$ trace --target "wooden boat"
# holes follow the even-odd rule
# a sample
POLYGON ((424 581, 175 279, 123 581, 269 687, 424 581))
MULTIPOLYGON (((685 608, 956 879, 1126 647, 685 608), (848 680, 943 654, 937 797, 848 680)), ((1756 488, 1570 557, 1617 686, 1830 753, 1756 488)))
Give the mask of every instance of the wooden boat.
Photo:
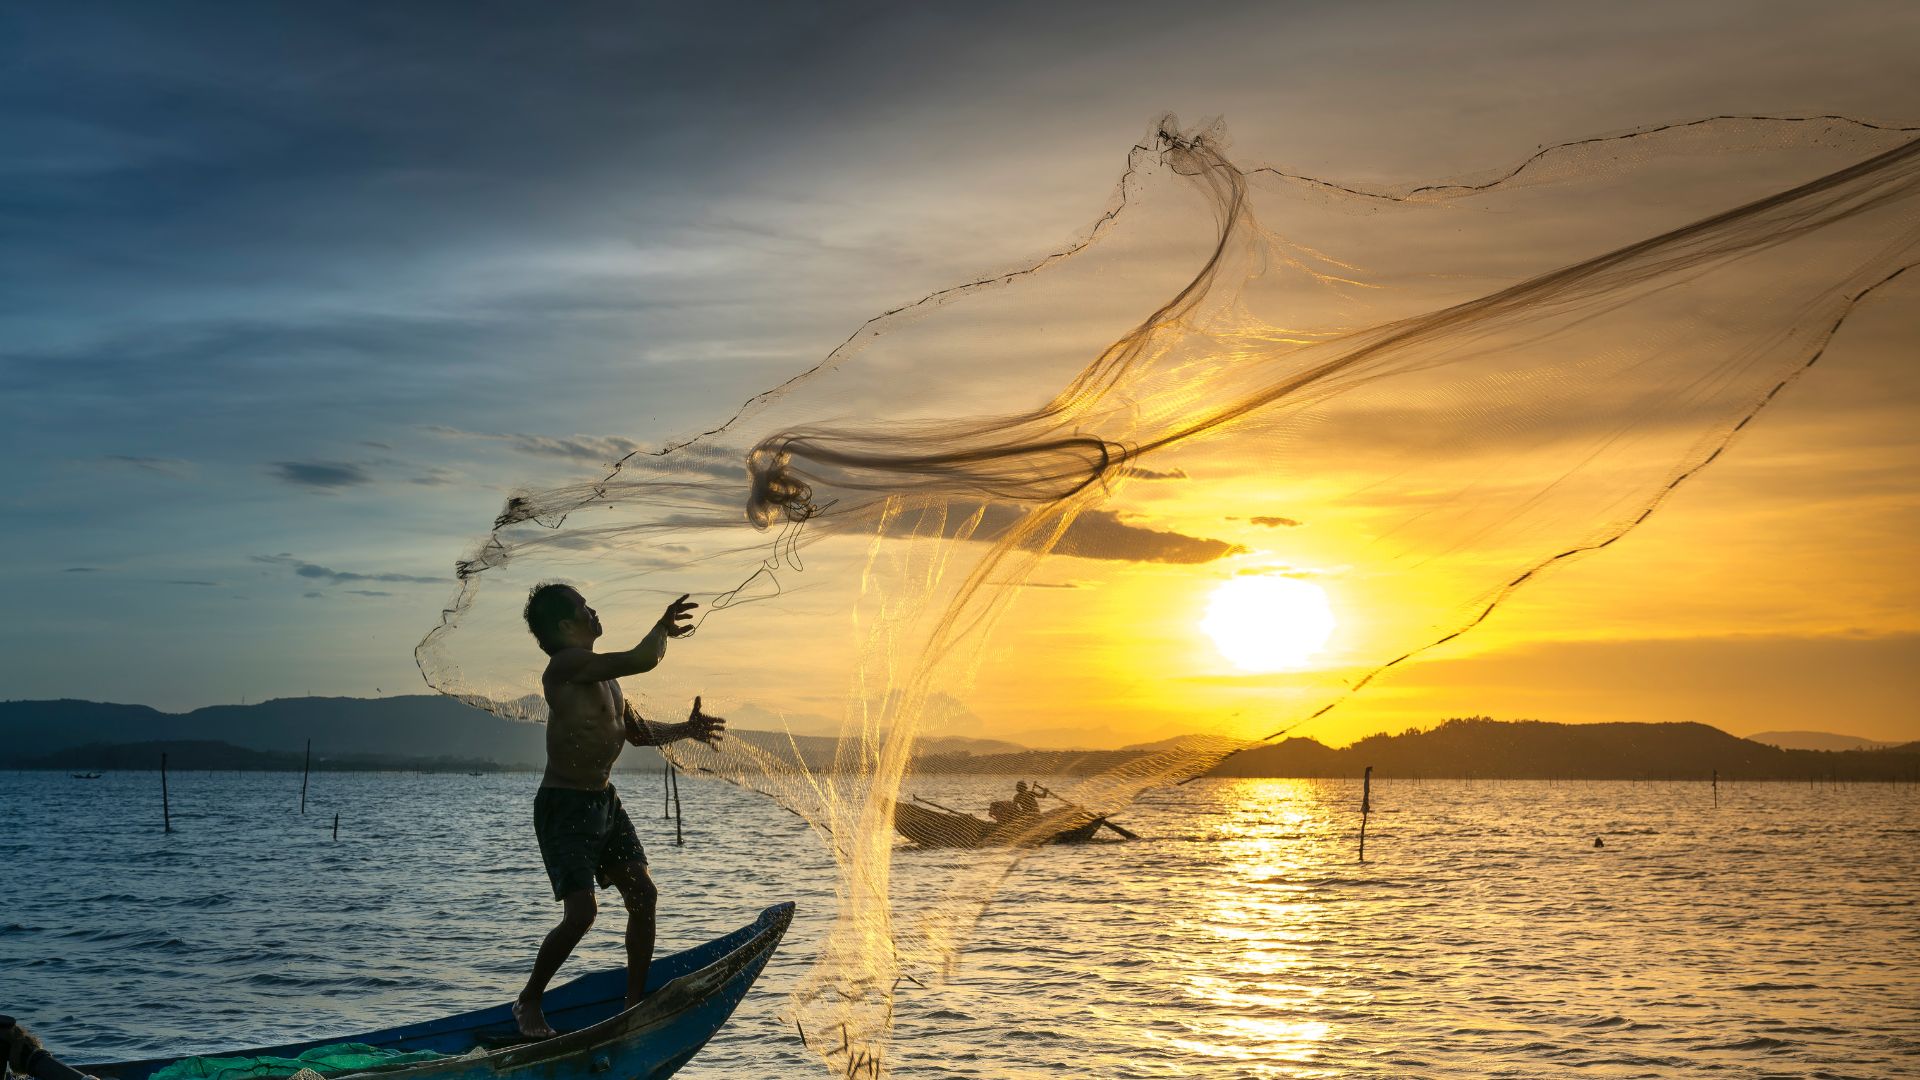
POLYGON ((949 847, 1034 846, 1050 843, 1077 843, 1089 841, 1106 822, 1105 818, 1078 807, 1057 807, 1025 820, 996 822, 915 801, 896 803, 894 823, 897 831, 914 843, 924 847, 949 847))
MULTIPOLYGON (((342 1036, 275 1047, 221 1052, 218 1056, 294 1056, 317 1047, 346 1042, 366 1043, 382 1049, 435 1051, 456 1056, 376 1071, 381 1080, 656 1080, 672 1075, 701 1049, 724 1024, 764 968, 790 923, 794 905, 786 903, 767 908, 754 923, 695 948, 655 959, 649 971, 648 996, 633 1009, 624 1009, 625 969, 612 969, 589 974, 546 991, 543 1009, 560 1036, 531 1042, 518 1035, 508 1004, 358 1035, 342 1036)), ((75 1066, 102 1080, 143 1080, 178 1057, 75 1066)))
POLYGON ((81 780, 93 780, 101 778, 101 772, 76 772, 70 774, 70 778, 81 780))

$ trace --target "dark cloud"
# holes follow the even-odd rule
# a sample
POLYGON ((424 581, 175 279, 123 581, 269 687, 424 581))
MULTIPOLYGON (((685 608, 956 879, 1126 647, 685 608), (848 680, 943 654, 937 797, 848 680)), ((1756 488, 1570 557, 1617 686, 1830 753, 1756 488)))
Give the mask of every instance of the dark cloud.
POLYGON ((372 573, 340 570, 300 560, 288 554, 253 556, 253 562, 289 568, 300 578, 318 581, 331 585, 358 583, 444 584, 446 579, 388 572, 372 573))
POLYGON ((365 469, 352 463, 336 462, 283 462, 272 463, 271 470, 278 479, 291 484, 328 491, 371 483, 373 478, 365 469))
POLYGON ((1060 554, 1094 559, 1181 564, 1205 563, 1246 551, 1243 545, 1129 524, 1114 511, 1092 510, 1080 514, 1062 536, 1055 550, 1060 554))
POLYGON ((77 567, 68 567, 63 570, 64 573, 92 573, 99 572, 100 568, 94 567, 81 566, 77 567))
MULTIPOLYGON (((1128 523, 1115 511, 1095 509, 1081 513, 1066 530, 1053 550, 1057 554, 1089 559, 1172 564, 1196 564, 1209 562, 1246 551, 1241 545, 1128 523)), ((1023 518, 1023 509, 1005 504, 988 504, 979 525, 968 539, 980 542, 996 541, 1023 518)), ((946 535, 953 536, 980 506, 955 502, 944 517, 946 535)), ((919 521, 913 515, 900 515, 888 520, 889 536, 911 536, 919 521)), ((848 519, 866 525, 867 519, 848 519)))
POLYGON ((1302 524, 1299 520, 1281 516, 1254 516, 1246 520, 1255 525, 1271 527, 1296 527, 1302 524))

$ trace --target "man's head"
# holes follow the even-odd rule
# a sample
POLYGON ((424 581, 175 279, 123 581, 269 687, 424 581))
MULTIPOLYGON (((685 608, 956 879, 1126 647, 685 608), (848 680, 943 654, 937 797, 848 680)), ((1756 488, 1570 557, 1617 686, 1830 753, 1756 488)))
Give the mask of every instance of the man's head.
POLYGON ((588 648, 601 635, 602 627, 597 615, 575 588, 559 583, 546 583, 534 587, 530 592, 523 614, 529 629, 543 650, 550 654, 565 648, 588 648))
POLYGON ((1024 780, 1016 782, 1016 788, 1017 792, 1024 793, 1028 790, 1028 785, 1024 780))

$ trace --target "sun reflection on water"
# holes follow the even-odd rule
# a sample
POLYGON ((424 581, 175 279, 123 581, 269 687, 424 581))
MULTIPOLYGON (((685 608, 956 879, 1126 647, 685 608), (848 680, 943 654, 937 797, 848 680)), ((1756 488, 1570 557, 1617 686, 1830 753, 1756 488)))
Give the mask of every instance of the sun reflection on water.
POLYGON ((1220 859, 1197 885, 1195 929, 1225 943, 1231 975, 1188 973, 1179 989, 1199 1007, 1185 1035, 1166 1039, 1184 1052, 1237 1063, 1245 1076, 1318 1078, 1335 1072, 1318 1064, 1324 1047, 1336 1034, 1328 1018, 1330 988, 1322 981, 1328 962, 1318 901, 1309 898, 1328 873, 1326 841, 1334 823, 1314 783, 1262 779, 1222 787, 1218 793, 1221 816, 1209 823, 1220 859))

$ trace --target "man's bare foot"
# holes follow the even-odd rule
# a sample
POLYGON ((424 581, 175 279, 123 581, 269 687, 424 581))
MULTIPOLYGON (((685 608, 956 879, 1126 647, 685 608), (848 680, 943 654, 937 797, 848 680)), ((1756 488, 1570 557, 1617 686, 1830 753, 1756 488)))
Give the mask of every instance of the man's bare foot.
POLYGON ((540 1002, 524 999, 517 999, 511 1007, 519 1032, 529 1038, 542 1039, 555 1037, 557 1033, 546 1020, 540 1002))

